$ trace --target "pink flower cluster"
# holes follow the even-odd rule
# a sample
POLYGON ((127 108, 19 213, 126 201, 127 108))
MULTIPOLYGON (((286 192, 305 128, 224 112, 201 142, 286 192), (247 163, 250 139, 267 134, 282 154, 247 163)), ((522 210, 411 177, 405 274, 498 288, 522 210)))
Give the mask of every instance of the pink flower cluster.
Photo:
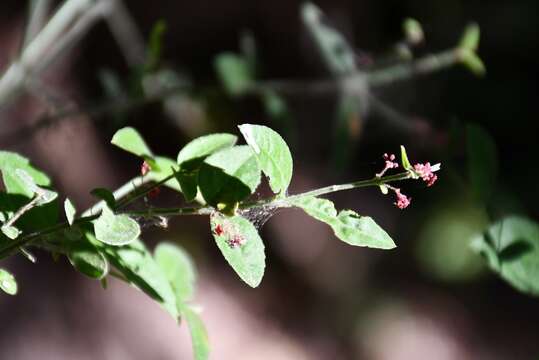
POLYGON ((432 186, 436 181, 438 176, 434 173, 432 168, 429 162, 428 162, 424 164, 419 163, 414 165, 414 170, 417 174, 419 176, 423 179, 422 180, 426 182, 428 187, 432 186))
POLYGON ((400 167, 399 166, 397 162, 394 162, 396 158, 394 154, 390 154, 384 153, 383 157, 385 161, 385 166, 383 170, 379 173, 375 175, 377 175, 377 177, 381 177, 385 174, 387 170, 400 167))
POLYGON ((403 209, 407 208, 410 204, 411 202, 411 198, 409 198, 405 195, 400 192, 400 189, 395 189, 394 191, 397 197, 397 201, 394 203, 399 209, 403 209))

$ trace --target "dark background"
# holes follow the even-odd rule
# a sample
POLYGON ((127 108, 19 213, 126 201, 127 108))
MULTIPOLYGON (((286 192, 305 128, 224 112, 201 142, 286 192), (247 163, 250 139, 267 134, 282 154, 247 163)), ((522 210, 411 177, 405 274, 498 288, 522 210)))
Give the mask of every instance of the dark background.
MULTIPOLYGON (((460 66, 377 89, 374 95, 398 113, 397 125, 374 110, 361 117, 362 127, 345 167, 336 172, 331 160, 337 94, 297 93, 286 97, 291 115, 288 131, 267 117, 256 98, 231 99, 220 91, 213 67, 214 56, 223 51, 237 51, 241 30, 250 29, 256 40, 263 79, 315 79, 325 75, 318 56, 303 29, 299 17, 300 1, 176 1, 128 2, 128 7, 144 38, 158 19, 167 21, 162 64, 190 78, 196 86, 190 93, 207 112, 202 125, 191 132, 168 117, 158 103, 142 106, 121 115, 73 116, 30 135, 6 136, 22 126, 29 126, 48 108, 35 96, 23 96, 1 113, 0 148, 20 152, 50 174, 59 190, 85 208, 91 204, 90 189, 100 186, 115 188, 138 173, 139 161, 109 146, 110 136, 121 126, 132 125, 141 131, 155 152, 173 156, 196 133, 223 131, 237 133, 235 125, 247 122, 264 124, 282 131, 291 143, 295 169, 291 192, 370 177, 383 166, 380 155, 406 145, 410 156, 417 161, 443 162, 439 181, 432 189, 415 182, 402 187, 413 198, 411 208, 401 211, 376 189, 365 189, 331 195, 338 208, 351 208, 374 217, 396 240, 398 248, 388 252, 350 247, 338 241, 326 227, 292 210, 276 214, 261 230, 267 246, 268 265, 262 286, 252 290, 240 282, 215 248, 205 218, 171 219, 168 230, 151 227, 142 235, 152 245, 161 240, 174 240, 191 251, 200 270, 198 302, 205 308, 202 316, 208 326, 214 359, 530 359, 538 357, 539 307, 537 299, 519 293, 482 267, 482 259, 472 254, 467 243, 498 215, 517 213, 538 219, 537 110, 538 1, 316 1, 359 53, 377 61, 402 37, 401 24, 405 17, 416 17, 424 27, 427 42, 417 50, 418 56, 455 46, 465 25, 473 19, 482 27, 479 54, 487 66, 487 76, 479 79, 460 66), (500 172, 493 211, 470 195, 463 125, 480 124, 494 137, 498 149, 500 172)), ((177 328, 164 312, 138 291, 113 281, 108 290, 74 272, 66 262, 54 263, 46 253, 40 253, 36 266, 19 257, 6 262, 19 281, 19 294, 13 298, 0 296, 0 359, 154 359, 189 358, 191 349, 185 327, 177 328)), ((70 52, 42 77, 56 92, 58 103, 90 104, 105 98, 97 73, 108 67, 126 82, 131 73, 107 27, 101 22, 70 52)), ((16 55, 27 12, 23 1, 3 1, 0 7, 0 65, 3 70, 16 55)), ((165 191, 155 204, 174 205, 179 198, 165 191)))

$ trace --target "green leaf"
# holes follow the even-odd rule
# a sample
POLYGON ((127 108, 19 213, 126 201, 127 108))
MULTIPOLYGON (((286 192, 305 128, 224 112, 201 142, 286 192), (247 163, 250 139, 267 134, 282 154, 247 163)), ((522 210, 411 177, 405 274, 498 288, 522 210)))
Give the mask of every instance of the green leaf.
POLYGON ((193 162, 200 164, 204 158, 220 150, 234 146, 237 141, 237 137, 234 135, 226 133, 219 133, 204 136, 194 139, 182 148, 177 157, 177 162, 183 168, 193 162))
POLYGON ((126 151, 136 155, 143 158, 150 157, 150 159, 153 155, 150 149, 137 130, 131 127, 124 127, 116 132, 112 138, 111 143, 126 151))
POLYGON ((39 196, 39 199, 35 202, 35 206, 39 206, 47 204, 53 201, 57 198, 58 194, 56 192, 39 187, 29 173, 22 169, 16 169, 15 174, 20 180, 20 184, 24 186, 26 191, 35 195, 39 196))
POLYGON ((364 216, 360 216, 352 210, 342 210, 338 214, 332 202, 328 200, 314 197, 301 197, 293 199, 286 200, 292 205, 303 209, 307 214, 320 221, 327 223, 333 230, 336 236, 341 240, 351 245, 382 249, 391 249, 397 247, 390 236, 369 217, 364 216))
POLYGON ((170 243, 161 242, 154 251, 154 256, 155 260, 160 267, 170 283, 178 301, 184 302, 189 300, 193 297, 195 288, 196 274, 193 262, 188 253, 178 246, 170 243))
POLYGON ((64 209, 66 217, 70 226, 72 225, 76 215, 76 209, 73 204, 69 198, 66 198, 64 202, 64 209))
POLYGON ((267 127, 258 125, 242 124, 239 128, 247 143, 252 149, 261 169, 269 178, 269 183, 273 192, 285 195, 292 177, 293 167, 292 157, 289 149, 286 143, 278 133, 267 127))
POLYGON ((460 56, 460 60, 462 64, 466 66, 473 74, 480 77, 484 76, 486 72, 486 68, 484 64, 477 54, 473 52, 466 50, 461 50, 460 56))
POLYGON ((522 292, 539 297, 539 224, 526 218, 517 216, 511 216, 503 219, 490 226, 483 236, 475 239, 472 243, 472 248, 486 257, 489 267, 511 285, 522 292))
POLYGON ((460 40, 458 48, 468 50, 473 53, 478 49, 480 38, 480 29, 477 23, 471 23, 466 27, 464 32, 460 40))
POLYGON ((215 69, 222 84, 228 94, 234 97, 243 95, 251 87, 254 82, 254 74, 248 62, 245 58, 230 52, 218 54, 215 60, 214 65, 215 69))
POLYGON ((75 242, 70 242, 68 246, 68 258, 71 264, 81 273, 89 277, 101 280, 106 277, 109 271, 109 265, 107 260, 103 254, 94 246, 90 243, 85 241, 79 241, 75 242))
POLYGON ((401 152, 401 163, 403 167, 405 170, 409 170, 413 169, 412 165, 411 165, 409 160, 407 154, 405 147, 402 145, 400 146, 401 152))
POLYGON ((107 207, 103 207, 100 217, 93 222, 94 224, 95 235, 98 240, 109 245, 118 246, 129 244, 137 239, 140 234, 140 227, 137 222, 126 215, 115 215, 111 209, 107 207))
POLYGON ((321 10, 313 4, 308 2, 303 4, 301 10, 301 14, 303 22, 316 44, 328 69, 333 75, 338 76, 357 72, 356 60, 356 56, 353 49, 346 40, 343 35, 333 28, 327 25, 327 22, 321 10))
POLYGON ((18 288, 17 283, 14 276, 10 273, 4 269, 0 268, 0 289, 1 289, 6 293, 10 295, 16 295, 18 288))
POLYGON ((113 193, 108 189, 104 188, 96 188, 92 190, 89 193, 96 197, 102 200, 106 203, 109 208, 114 209, 116 208, 116 200, 113 193))
POLYGON ((181 307, 181 314, 187 322, 191 335, 194 357, 197 360, 205 360, 209 358, 209 344, 207 332, 203 323, 199 316, 190 306, 185 305, 181 307))
POLYGON ((226 260, 243 281, 252 287, 257 287, 260 283, 264 274, 265 266, 265 260, 264 245, 254 225, 249 221, 241 216, 227 217, 217 213, 211 216, 210 222, 213 236, 218 246, 226 260))
POLYGON ((244 145, 225 149, 215 153, 206 159, 199 170, 198 178, 198 182, 200 190, 207 203, 214 205, 221 203, 231 204, 243 200, 255 191, 260 182, 260 170, 257 161, 253 152, 249 147, 244 145))
POLYGON ((4 235, 13 240, 17 238, 21 233, 21 231, 17 228, 14 226, 5 226, 5 225, 1 227, 1 230, 4 235))
MULTIPOLYGON (((160 182, 167 177, 173 174, 174 170, 178 167, 177 163, 172 159, 166 157, 156 156, 154 159, 154 164, 151 171, 146 175, 151 179, 156 182, 160 182)), ((178 192, 182 192, 182 190, 178 184, 174 179, 169 179, 164 185, 178 192)))
POLYGON ((6 192, 10 194, 19 194, 30 198, 33 196, 33 192, 27 189, 27 185, 16 174, 16 169, 22 169, 28 173, 36 184, 40 186, 50 186, 50 179, 42 172, 36 169, 30 165, 29 160, 15 153, 4 151, 0 151, 0 168, 6 192))
POLYGON ((403 23, 403 30, 405 35, 408 42, 412 44, 417 44, 421 43, 424 39, 424 32, 422 27, 420 23, 416 19, 410 18, 406 18, 403 23))
POLYGON ((487 201, 494 192, 498 174, 498 155, 495 141, 481 126, 469 124, 466 128, 467 155, 468 157, 468 170, 472 188, 476 197, 482 201, 487 201))
POLYGON ((176 297, 172 288, 166 276, 145 246, 143 242, 137 239, 127 245, 119 247, 106 245, 96 240, 91 232, 86 232, 86 238, 103 251, 108 260, 127 280, 131 284, 161 304, 164 309, 177 321, 179 315, 176 302, 176 297))
POLYGON ((198 189, 198 171, 186 171, 180 170, 179 172, 175 172, 175 177, 179 184, 182 192, 187 202, 193 201, 196 197, 198 189))

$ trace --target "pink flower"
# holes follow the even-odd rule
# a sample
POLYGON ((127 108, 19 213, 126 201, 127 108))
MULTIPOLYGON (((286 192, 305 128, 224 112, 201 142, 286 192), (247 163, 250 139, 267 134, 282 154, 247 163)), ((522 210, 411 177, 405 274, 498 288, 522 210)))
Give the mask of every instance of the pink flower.
POLYGON ((390 154, 384 153, 383 157, 385 161, 385 166, 383 170, 379 173, 375 175, 377 175, 377 177, 382 177, 385 173, 388 170, 394 168, 398 168, 398 163, 394 161, 396 158, 394 154, 390 154))
POLYGON ((437 175, 433 173, 433 170, 429 162, 428 162, 424 164, 419 163, 414 165, 414 170, 417 174, 417 175, 421 177, 423 181, 425 181, 429 187, 433 185, 436 181, 437 179, 437 175))
POLYGON ((410 204, 411 202, 411 198, 409 198, 405 195, 400 192, 400 189, 396 189, 394 190, 397 197, 397 201, 394 203, 399 209, 403 209, 407 208, 410 204))

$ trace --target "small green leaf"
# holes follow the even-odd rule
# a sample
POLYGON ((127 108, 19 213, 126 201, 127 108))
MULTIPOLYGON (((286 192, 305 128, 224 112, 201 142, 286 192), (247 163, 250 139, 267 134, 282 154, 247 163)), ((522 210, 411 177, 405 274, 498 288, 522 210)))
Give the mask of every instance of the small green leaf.
POLYGON ((76 209, 73 204, 69 198, 66 198, 64 202, 64 209, 69 225, 72 225, 76 215, 76 209))
POLYGON ((195 268, 193 262, 188 253, 178 246, 170 243, 161 242, 154 251, 154 257, 156 261, 169 281, 176 295, 177 300, 181 302, 190 301, 194 294, 196 277, 195 268))
POLYGON ((153 156, 152 152, 136 129, 129 127, 124 127, 116 132, 112 138, 111 143, 126 151, 136 155, 140 157, 151 157, 153 156))
POLYGON ((466 27, 459 43, 459 48, 463 49, 468 50, 473 53, 478 49, 480 38, 480 29, 477 23, 471 23, 466 27))
POLYGON ((179 315, 177 307, 176 298, 175 294, 166 276, 154 259, 141 240, 137 239, 127 245, 119 247, 113 246, 109 246, 98 241, 91 232, 87 232, 86 236, 89 241, 103 251, 109 262, 134 286, 161 304, 164 309, 177 321, 179 315))
POLYGON ((209 344, 207 332, 203 323, 201 319, 197 313, 190 307, 186 305, 183 305, 180 310, 183 317, 187 322, 191 335, 194 356, 195 360, 205 360, 209 358, 209 344))
POLYGON ((477 125, 469 124, 466 128, 466 136, 468 165, 468 169, 470 180, 475 196, 482 201, 487 201, 494 192, 498 174, 498 155, 495 141, 483 128, 477 125))
POLYGON ((4 235, 13 240, 17 238, 21 233, 21 231, 14 226, 5 226, 5 225, 1 227, 1 230, 4 235))
POLYGON ((515 216, 511 216, 501 220, 490 226, 483 236, 475 239, 472 243, 472 248, 486 257, 489 267, 511 285, 522 292, 539 297, 539 224, 526 218, 515 216))
POLYGON ((480 77, 485 75, 486 71, 486 67, 482 61, 476 53, 466 50, 461 50, 460 57, 461 63, 467 67, 473 74, 480 77))
POLYGON ((390 236, 369 217, 364 216, 360 216, 352 210, 342 210, 338 214, 332 202, 328 200, 314 197, 299 197, 299 198, 287 200, 290 204, 302 209, 310 216, 331 226, 336 236, 341 240, 351 245, 382 249, 391 249, 397 247, 390 236))
POLYGON ((10 194, 19 194, 31 198, 34 193, 27 189, 27 185, 22 182, 19 176, 16 175, 16 169, 22 169, 28 173, 36 184, 40 186, 50 186, 50 179, 42 172, 36 169, 30 165, 29 160, 15 153, 4 151, 0 151, 0 168, 6 192, 10 194))
POLYGON ((406 18, 403 23, 403 30, 405 35, 408 42, 412 44, 418 44, 424 41, 424 32, 422 27, 420 23, 416 19, 410 18, 406 18))
POLYGON ((411 165, 409 160, 407 154, 405 147, 402 145, 400 146, 401 152, 401 163, 403 167, 405 170, 409 170, 413 169, 412 165, 411 165))
POLYGON ((243 95, 251 86, 254 81, 254 76, 253 72, 245 58, 230 52, 226 52, 218 55, 215 60, 214 65, 215 69, 222 84, 228 94, 234 97, 243 95))
POLYGON ((254 225, 246 219, 240 216, 227 217, 216 213, 211 216, 210 222, 213 236, 218 246, 226 260, 243 281, 252 287, 257 287, 260 283, 264 274, 265 266, 265 260, 264 245, 254 225))
POLYGON ((104 188, 96 188, 92 190, 89 193, 96 197, 102 200, 106 203, 109 208, 114 209, 116 208, 116 200, 113 193, 108 189, 104 188))
POLYGON ((4 269, 0 268, 0 289, 1 289, 6 293, 10 295, 16 295, 18 288, 16 280, 14 276, 10 273, 4 269))
POLYGON ((140 227, 137 222, 126 215, 115 215, 112 210, 107 207, 103 207, 100 217, 94 221, 94 225, 95 235, 98 240, 104 243, 115 246, 119 246, 128 244, 134 241, 140 234, 140 227))
POLYGON ((278 133, 267 127, 258 125, 242 124, 239 128, 247 143, 252 149, 261 169, 269 178, 269 183, 273 192, 285 195, 292 177, 293 167, 293 160, 289 149, 286 143, 278 133))
POLYGON ((206 159, 199 170, 198 179, 198 184, 201 192, 207 203, 214 205, 221 203, 231 204, 243 200, 255 191, 260 182, 260 168, 253 152, 249 147, 244 145, 225 149, 215 153, 206 159))
POLYGON ((234 135, 226 133, 220 133, 203 136, 195 139, 190 142, 181 149, 177 157, 177 163, 183 167, 184 167, 189 163, 196 162, 200 163, 206 157, 220 150, 234 146, 237 141, 237 137, 234 135))
POLYGON ((106 277, 109 271, 109 265, 104 255, 94 246, 90 243, 85 241, 78 241, 76 242, 69 243, 68 250, 68 258, 71 264, 81 273, 89 277, 101 280, 106 277))

